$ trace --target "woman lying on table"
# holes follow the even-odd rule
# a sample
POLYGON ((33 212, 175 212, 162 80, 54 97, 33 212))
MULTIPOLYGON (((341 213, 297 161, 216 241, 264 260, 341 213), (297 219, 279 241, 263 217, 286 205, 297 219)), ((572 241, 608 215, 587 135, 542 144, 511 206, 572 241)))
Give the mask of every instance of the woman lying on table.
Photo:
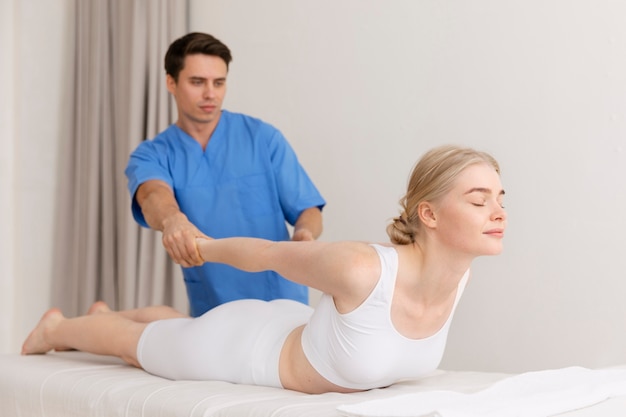
POLYGON ((387 228, 391 244, 356 242, 278 242, 249 238, 197 239, 198 252, 206 262, 219 262, 250 272, 272 270, 288 279, 321 290, 323 294, 316 308, 288 300, 239 300, 221 305, 194 319, 165 306, 113 312, 102 302, 95 303, 86 316, 66 319, 59 309, 54 308, 45 313, 23 345, 22 354, 44 353, 53 349, 74 349, 104 355, 114 355, 153 374, 170 379, 213 380, 278 387, 310 393, 358 391, 387 386, 402 379, 420 377, 436 369, 442 357, 452 315, 468 279, 470 263, 478 256, 500 254, 507 215, 502 206, 503 192, 497 162, 488 154, 466 148, 443 146, 427 152, 415 166, 405 195, 401 201, 401 213, 387 228))

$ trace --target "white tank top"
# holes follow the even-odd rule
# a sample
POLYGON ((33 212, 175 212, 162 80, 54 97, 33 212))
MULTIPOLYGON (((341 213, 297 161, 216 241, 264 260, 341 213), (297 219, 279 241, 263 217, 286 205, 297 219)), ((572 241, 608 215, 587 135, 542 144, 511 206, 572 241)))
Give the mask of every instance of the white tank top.
POLYGON ((395 329, 391 320, 391 305, 398 268, 398 255, 395 248, 372 244, 380 258, 382 270, 379 280, 372 292, 363 303, 354 310, 345 314, 337 312, 332 296, 323 294, 309 322, 305 327, 302 334, 302 345, 304 353, 314 369, 328 381, 345 388, 362 390, 388 386, 402 379, 424 376, 437 368, 442 358, 451 320, 468 278, 469 270, 465 272, 459 284, 454 305, 449 317, 441 329, 431 336, 423 339, 411 339, 402 335, 395 329))

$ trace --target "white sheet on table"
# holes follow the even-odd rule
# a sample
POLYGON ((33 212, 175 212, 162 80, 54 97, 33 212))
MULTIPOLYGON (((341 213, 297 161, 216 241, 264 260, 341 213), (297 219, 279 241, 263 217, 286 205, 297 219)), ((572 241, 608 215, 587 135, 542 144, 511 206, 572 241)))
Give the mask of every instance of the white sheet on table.
POLYGON ((481 391, 469 394, 452 391, 432 391, 401 395, 393 397, 340 406, 338 410, 345 416, 376 417, 546 417, 586 407, 613 397, 626 395, 626 370, 594 370, 578 367, 524 373, 504 379, 481 391))

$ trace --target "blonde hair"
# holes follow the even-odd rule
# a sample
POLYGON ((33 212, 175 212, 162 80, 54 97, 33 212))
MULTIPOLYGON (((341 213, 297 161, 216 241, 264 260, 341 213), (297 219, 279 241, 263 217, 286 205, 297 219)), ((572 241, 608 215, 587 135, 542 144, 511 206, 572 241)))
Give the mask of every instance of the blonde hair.
POLYGON ((399 202, 402 209, 400 216, 394 218, 387 227, 387 231, 392 243, 404 245, 415 242, 415 237, 421 227, 421 221, 418 216, 417 209, 420 203, 427 201, 434 201, 446 194, 451 188, 454 181, 463 170, 469 166, 482 163, 491 166, 500 174, 499 163, 489 154, 469 148, 465 148, 452 145, 445 145, 433 149, 424 154, 414 167, 409 181, 407 193, 399 202))

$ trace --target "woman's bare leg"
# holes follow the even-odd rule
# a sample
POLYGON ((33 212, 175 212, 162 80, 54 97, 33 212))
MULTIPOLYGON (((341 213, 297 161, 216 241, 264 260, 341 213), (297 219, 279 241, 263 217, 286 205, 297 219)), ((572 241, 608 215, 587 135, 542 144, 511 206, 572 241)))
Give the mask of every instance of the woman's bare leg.
MULTIPOLYGON (((162 305, 163 306, 152 306, 129 310, 125 310, 114 312, 117 314, 134 321, 143 323, 147 323, 158 320, 173 318, 184 318, 189 316, 178 311, 171 307, 162 305)), ((113 312, 104 301, 96 301, 89 309, 88 314, 96 314, 113 312)))
POLYGON ((134 366, 140 367, 136 355, 136 350, 139 339, 147 324, 134 321, 114 312, 102 312, 69 319, 64 317, 59 309, 53 308, 45 313, 35 328, 30 334, 22 346, 22 354, 30 354, 45 353, 58 347, 75 349, 96 354, 117 356, 134 366))
MULTIPOLYGON (((105 313, 113 313, 134 321, 141 323, 148 323, 154 321, 164 319, 190 317, 168 306, 153 306, 129 310, 115 312, 103 301, 97 301, 92 304, 88 310, 87 315, 91 315, 105 313)), ((54 351, 67 351, 74 350, 76 349, 68 346, 55 346, 54 351)))

